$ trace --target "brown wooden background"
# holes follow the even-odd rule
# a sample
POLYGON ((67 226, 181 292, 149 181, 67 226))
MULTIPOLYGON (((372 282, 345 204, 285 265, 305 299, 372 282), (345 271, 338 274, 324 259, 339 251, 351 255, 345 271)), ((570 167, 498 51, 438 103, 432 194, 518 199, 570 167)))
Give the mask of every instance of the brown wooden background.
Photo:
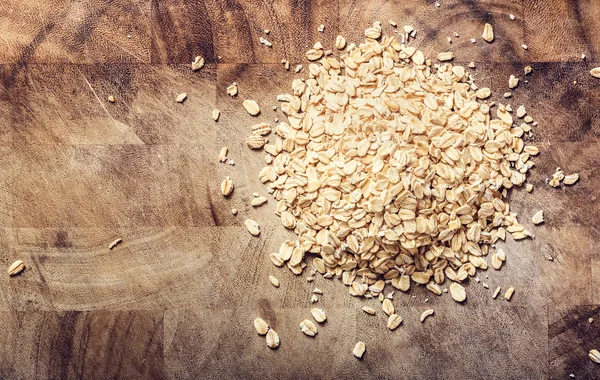
POLYGON ((442 0, 439 8, 431 1, 318 1, 48 0, 5 0, 0 6, 0 268, 22 258, 29 268, 17 278, 0 275, 0 377, 13 379, 122 378, 255 378, 566 379, 571 372, 581 379, 600 378, 600 367, 587 359, 588 349, 600 347, 600 267, 600 110, 600 81, 589 76, 590 67, 600 66, 600 2, 596 0, 488 0, 476 1, 442 0), (370 318, 359 310, 364 303, 379 310, 378 302, 353 299, 341 283, 317 278, 314 284, 271 265, 268 255, 288 236, 273 214, 274 201, 254 211, 247 204, 254 191, 265 194, 256 177, 263 155, 246 149, 244 139, 253 120, 241 107, 242 99, 255 98, 263 108, 260 121, 283 116, 271 110, 275 95, 288 90, 292 79, 300 75, 284 71, 279 61, 301 62, 306 47, 318 40, 331 48, 338 32, 357 42, 368 24, 381 19, 386 33, 392 32, 388 19, 417 28, 415 45, 432 57, 442 50, 454 50, 457 62, 476 62, 475 76, 479 86, 490 86, 500 101, 511 73, 523 78, 523 67, 530 63, 535 71, 515 90, 511 105, 524 104, 538 122, 533 139, 543 151, 529 179, 536 187, 531 195, 516 189, 510 198, 523 223, 536 234, 535 240, 503 244, 509 258, 504 269, 479 275, 490 287, 489 291, 473 281, 467 286, 469 300, 462 306, 418 288, 396 296, 395 303, 405 322, 396 332, 387 331, 382 313, 370 318), (325 290, 320 302, 329 318, 314 340, 300 334, 297 323, 309 316, 310 292, 315 285, 325 290), (270 351, 253 330, 251 320, 261 315, 280 333, 281 349, 270 351), (543 184, 557 165, 582 177, 574 187, 553 189, 543 184), (237 185, 232 200, 223 200, 218 187, 224 175, 231 175, 237 185), (513 301, 492 300, 491 294, 497 285, 517 287, 513 301), (251 238, 241 223, 250 215, 264 226, 260 238, 251 238), (484 21, 493 23, 497 41, 488 45, 480 38, 484 21), (218 150, 227 144, 236 166, 217 164, 218 150), (357 339, 367 342, 365 360, 357 361, 350 353, 357 339), (197 53, 207 58, 206 68, 192 74, 188 65, 197 53), (531 227, 530 216, 539 209, 545 210, 546 222, 542 227, 531 227), (224 91, 233 80, 239 84, 239 96, 232 100, 224 91), (424 325, 417 318, 427 307, 437 310, 424 325), (267 27, 272 49, 259 44, 258 38, 267 27), (267 280, 270 273, 281 279, 282 287, 275 290, 267 280), (111 252, 105 246, 118 236, 125 242, 111 252), (184 105, 173 102, 179 92, 189 93, 184 105), (223 112, 217 124, 210 117, 214 106, 223 112), (456 31, 460 36, 449 46, 446 38, 456 31), (230 215, 231 206, 241 210, 237 217, 230 215), (113 105, 104 100, 111 94, 117 98, 113 105), (322 22, 326 27, 323 35, 316 30, 322 22))

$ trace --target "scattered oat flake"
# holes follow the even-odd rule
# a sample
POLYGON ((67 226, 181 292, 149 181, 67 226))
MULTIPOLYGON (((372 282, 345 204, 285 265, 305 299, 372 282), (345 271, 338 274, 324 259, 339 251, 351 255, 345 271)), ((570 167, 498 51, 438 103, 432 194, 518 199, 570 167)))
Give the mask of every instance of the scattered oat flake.
POLYGON ((588 321, 590 324, 593 323, 594 320, 595 319, 590 317, 588 320, 588 321))
POLYGON ((268 347, 272 349, 274 349, 278 348, 280 344, 280 340, 279 336, 273 329, 269 329, 266 335, 266 342, 268 347))
POLYGON ((9 267, 7 271, 10 276, 15 276, 19 274, 25 269, 25 265, 23 261, 21 260, 16 260, 16 261, 12 263, 9 267))
POLYGON ((316 325, 311 321, 307 319, 305 319, 299 325, 301 332, 308 336, 313 337, 318 333, 316 325))
POLYGON ((256 236, 260 235, 260 228, 259 224, 255 221, 251 219, 246 219, 246 221, 244 223, 248 231, 251 235, 256 236))
POLYGON ((251 200, 251 206, 256 207, 258 207, 266 203, 267 202, 267 198, 262 196, 258 197, 251 200))
POLYGON ((319 297, 315 294, 314 293, 311 297, 311 303, 315 303, 319 301, 319 297))
POLYGON ((298 73, 302 70, 303 66, 304 65, 300 64, 296 66, 295 71, 297 73, 298 73))
POLYGON ((366 350, 366 347, 364 342, 358 341, 360 342, 357 342, 352 352, 353 355, 359 359, 361 359, 363 356, 366 350))
POLYGON ((532 220, 533 224, 537 225, 540 224, 544 222, 543 210, 540 210, 533 215, 532 220))
POLYGON ((231 210, 232 215, 237 215, 238 211, 237 209, 233 208, 231 210))
POLYGON ((421 322, 424 322, 426 318, 434 314, 434 310, 432 309, 428 309, 421 314, 420 319, 421 322))
POLYGON ((523 44, 521 45, 524 50, 528 50, 528 46, 525 44, 523 44))
POLYGON ((319 323, 323 323, 327 319, 324 310, 320 308, 313 308, 312 310, 311 308, 311 313, 314 319, 319 323))
POLYGON ((454 282, 449 286, 450 293, 452 297, 455 301, 460 303, 466 300, 466 291, 464 287, 458 283, 454 282))
POLYGON ((509 17, 511 20, 515 20, 516 18, 514 14, 509 14, 509 17))
POLYGON ((403 320, 401 316, 397 314, 390 314, 387 323, 387 328, 390 330, 394 330, 398 327, 399 327, 403 320))
POLYGON ((205 59, 201 56, 196 56, 194 60, 191 65, 191 69, 194 71, 196 71, 204 67, 205 61, 205 59))
POLYGON ((395 21, 391 20, 389 20, 389 24, 393 27, 397 27, 397 23, 395 21))
POLYGON ((234 188, 234 184, 230 177, 226 177, 222 182, 220 187, 222 195, 226 197, 230 195, 233 192, 234 188))
POLYGON ((365 306, 363 308, 362 306, 362 311, 363 311, 368 314, 371 315, 375 315, 376 313, 376 311, 372 308, 365 306))
POLYGON ((526 184, 526 190, 529 194, 530 193, 533 191, 534 186, 531 184, 526 184))
POLYGON ((116 239, 108 245, 108 249, 111 250, 116 247, 116 246, 122 242, 122 239, 120 238, 118 238, 116 239))
POLYGON ((259 39, 260 43, 268 47, 272 47, 272 43, 271 43, 267 40, 261 36, 259 39))
POLYGON ((509 79, 509 88, 512 89, 516 88, 518 86, 519 82, 519 78, 518 78, 513 75, 511 75, 509 79))
POLYGON ((600 364, 600 352, 597 350, 595 349, 591 349, 593 350, 590 350, 588 355, 590 359, 591 360, 596 363, 600 364))
POLYGON ((491 43, 494 39, 494 34, 492 25, 488 23, 487 22, 484 26, 482 37, 486 42, 491 43))
POLYGON ((524 71, 525 74, 527 75, 531 73, 533 71, 531 66, 527 65, 529 66, 525 66, 524 71))
POLYGON ((497 287, 497 288, 494 292, 492 296, 493 299, 495 299, 499 294, 501 290, 501 287, 497 287))
POLYGON ((225 162, 227 159, 228 147, 223 147, 220 151, 218 157, 219 162, 225 162))
POLYGON ((109 95, 107 99, 110 103, 114 103, 115 101, 115 100, 114 96, 110 95, 110 97, 109 95))
POLYGON ((229 95, 232 97, 236 96, 238 92, 237 83, 233 82, 230 86, 228 86, 226 90, 228 95, 229 95))
POLYGON ((382 304, 382 308, 383 310, 388 316, 394 314, 395 310, 395 309, 392 302, 388 299, 384 299, 382 304))
POLYGON ((220 115, 220 111, 217 109, 213 109, 212 113, 212 117, 214 121, 218 121, 220 115))
POLYGON ((514 293, 515 289, 515 288, 511 286, 506 292, 504 296, 504 298, 508 301, 510 301, 514 293))
POLYGON ((250 115, 255 116, 259 114, 260 112, 260 108, 257 102, 253 100, 249 99, 245 100, 244 100, 242 104, 245 109, 250 115))
POLYGON ((346 46, 346 41, 344 37, 340 35, 339 35, 336 37, 335 44, 336 49, 341 50, 345 48, 346 46))
POLYGON ((592 69, 591 68, 590 73, 591 75, 596 78, 600 78, 600 67, 597 67, 592 69))
POLYGON ((187 96, 187 94, 185 93, 181 93, 175 98, 176 102, 181 103, 182 103, 186 100, 187 96))
POLYGON ((325 25, 324 24, 320 24, 318 28, 318 32, 319 32, 323 33, 325 28, 325 25))
POLYGON ((273 286, 277 288, 280 286, 280 281, 275 277, 271 275, 270 274, 269 279, 270 281, 273 286))
POLYGON ((267 322, 260 318, 256 318, 253 322, 254 326, 256 330, 259 335, 266 335, 269 330, 269 326, 267 322))
POLYGON ((438 60, 443 62, 445 61, 449 61, 453 59, 454 59, 454 53, 452 52, 442 52, 438 54, 438 60))
POLYGON ((322 295, 323 293, 323 291, 322 290, 318 288, 314 288, 312 292, 315 294, 317 294, 322 295))
POLYGON ((575 174, 566 175, 563 180, 563 183, 566 185, 572 185, 576 183, 579 179, 579 174, 577 173, 573 173, 575 174))

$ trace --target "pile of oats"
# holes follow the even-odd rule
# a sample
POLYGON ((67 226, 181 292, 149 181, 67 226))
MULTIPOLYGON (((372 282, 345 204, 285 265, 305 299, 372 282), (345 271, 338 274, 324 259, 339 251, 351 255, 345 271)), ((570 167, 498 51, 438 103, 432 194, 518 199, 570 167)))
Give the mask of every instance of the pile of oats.
MULTIPOLYGON (((266 142, 249 147, 264 150, 266 165, 258 175, 277 202, 276 211, 283 225, 296 233, 297 239, 285 241, 271 259, 276 266, 286 265, 294 274, 301 274, 307 266, 307 257, 312 256, 313 269, 326 276, 341 278, 351 295, 369 298, 382 295, 385 283, 406 292, 413 282, 424 285, 435 294, 442 294, 440 286, 448 280, 459 283, 476 274, 476 268, 487 269, 492 244, 505 238, 508 231, 517 241, 532 235, 518 221, 505 199, 507 189, 525 184, 527 171, 534 165, 530 157, 539 153, 535 146, 526 146, 521 137, 532 132, 529 121, 514 123, 511 107, 489 103, 490 88, 478 88, 466 67, 451 64, 453 52, 442 53, 435 62, 425 57, 424 53, 392 36, 381 36, 381 23, 375 23, 365 31, 366 40, 358 46, 338 36, 335 47, 342 50, 339 60, 317 43, 307 54, 309 63, 306 79, 294 79, 290 94, 282 94, 276 97, 288 119, 273 127, 274 137, 258 136, 266 142)), ((466 298, 463 286, 454 286, 451 293, 458 303, 466 298)))

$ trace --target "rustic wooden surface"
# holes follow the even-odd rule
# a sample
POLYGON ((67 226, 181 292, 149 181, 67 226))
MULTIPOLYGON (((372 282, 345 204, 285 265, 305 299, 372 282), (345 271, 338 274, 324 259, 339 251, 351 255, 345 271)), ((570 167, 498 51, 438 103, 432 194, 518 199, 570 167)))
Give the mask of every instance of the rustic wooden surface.
POLYGON ((256 378, 566 379, 572 373, 581 379, 600 378, 600 367, 586 358, 589 348, 600 348, 600 229, 600 81, 589 76, 589 68, 600 65, 600 3, 596 0, 493 0, 475 1, 441 0, 439 9, 432 1, 249 1, 183 0, 25 1, 7 0, 0 7, 0 267, 22 258, 29 268, 19 277, 0 276, 0 377, 13 379, 52 378, 167 378, 171 379, 256 378), (520 189, 511 193, 511 204, 536 239, 502 244, 509 257, 505 269, 479 274, 490 290, 471 280, 466 305, 456 305, 449 296, 437 297, 419 288, 397 295, 395 303, 405 322, 396 332, 386 330, 384 316, 368 317, 358 309, 365 304, 378 308, 377 302, 352 299, 340 282, 317 278, 314 283, 272 266, 268 256, 288 234, 273 214, 274 202, 255 210, 247 205, 253 191, 264 192, 256 177, 263 155, 247 150, 243 140, 253 119, 240 108, 243 99, 254 98, 263 108, 260 121, 282 116, 271 109, 276 94, 287 90, 293 78, 303 75, 282 70, 282 57, 299 64, 306 47, 318 40, 330 47, 339 32, 356 42, 370 23, 381 19, 386 33, 392 32, 388 19, 415 26, 418 39, 413 43, 431 56, 448 49, 456 52, 456 62, 476 61, 475 77, 479 84, 491 86, 500 101, 510 74, 521 74, 528 63, 535 71, 513 93, 512 105, 524 104, 538 122, 533 139, 543 151, 529 177, 535 188, 531 195, 520 189), (298 321, 309 316, 310 292, 315 285, 325 290, 320 304, 330 317, 314 340, 298 332, 298 321), (272 352, 254 331, 250 322, 258 315, 268 320, 281 336, 281 348, 272 352), (557 165, 582 177, 574 187, 553 190, 543 183, 557 165), (225 175, 233 176, 237 188, 229 201, 220 196, 218 184, 225 175), (265 226, 259 239, 249 236, 241 223, 249 215, 265 226), (491 299, 493 289, 513 285, 517 288, 512 302, 491 299), (497 41, 488 45, 480 38, 483 22, 493 23, 497 41), (216 163, 217 150, 228 144, 235 167, 216 163), (350 353, 356 340, 367 342, 365 360, 357 361, 350 353), (206 68, 193 74, 187 67, 197 53, 206 57, 206 68), (528 221, 537 209, 545 209, 546 223, 539 228, 528 221), (265 48, 257 39, 266 27, 274 48, 265 48), (240 96, 231 100, 224 88, 236 80, 240 96), (417 318, 427 307, 437 310, 424 325, 417 318), (118 236, 125 242, 110 252, 105 246, 118 236), (282 280, 278 290, 267 281, 270 273, 282 280), (209 116, 215 106, 223 112, 217 124, 209 116), (184 105, 173 102, 179 92, 189 93, 184 105), (456 31, 459 35, 450 46, 445 39, 456 31), (117 99, 113 105, 105 100, 111 93, 117 99), (320 23, 327 25, 323 34, 316 32, 320 23), (238 217, 230 214, 232 206, 240 210, 238 217))

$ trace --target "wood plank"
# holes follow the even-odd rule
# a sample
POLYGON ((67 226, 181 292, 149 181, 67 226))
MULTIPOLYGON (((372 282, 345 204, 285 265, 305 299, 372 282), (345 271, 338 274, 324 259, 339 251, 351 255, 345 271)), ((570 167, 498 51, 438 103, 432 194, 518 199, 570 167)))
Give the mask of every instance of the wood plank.
POLYGON ((205 3, 201 1, 165 0, 167 1, 150 0, 152 9, 150 22, 152 31, 151 48, 151 57, 152 63, 174 64, 189 64, 199 55, 203 57, 206 63, 213 63, 217 62, 213 44, 212 24, 205 3))
POLYGON ((91 66, 79 65, 29 65, 25 72, 16 67, 9 67, 3 84, 6 90, 5 106, 9 112, 0 116, 7 124, 12 126, 12 141, 18 144, 48 145, 53 144, 95 145, 134 144, 198 144, 213 139, 216 133, 211 115, 216 102, 215 93, 216 69, 214 65, 208 65, 200 71, 192 73, 189 65, 160 66, 113 64, 91 66), (176 95, 183 92, 188 93, 188 99, 182 104, 175 102, 176 95), (110 103, 107 99, 109 95, 115 96, 115 103, 110 103))
POLYGON ((523 9, 521 0, 486 0, 477 2, 454 0, 439 2, 441 6, 436 8, 435 2, 370 2, 365 4, 352 0, 341 0, 340 9, 340 20, 347 20, 340 26, 340 33, 350 41, 364 41, 363 31, 375 21, 382 21, 384 32, 391 33, 397 29, 389 25, 388 21, 393 20, 397 23, 399 32, 404 33, 401 28, 405 25, 411 25, 417 30, 417 36, 411 45, 423 50, 427 56, 435 58, 440 51, 454 51, 458 62, 520 62, 524 56, 521 46, 523 42, 523 9), (481 38, 485 22, 493 23, 496 40, 490 45, 481 38), (516 20, 510 20, 509 13, 516 16, 516 20), (447 37, 452 37, 452 44, 448 43, 447 37), (477 39, 475 44, 471 43, 471 38, 477 39), (455 31, 460 37, 454 36, 455 31))
POLYGON ((600 10, 594 0, 580 0, 576 1, 564 0, 554 0, 550 2, 538 0, 524 1, 525 13, 525 43, 529 46, 525 56, 528 61, 539 62, 553 61, 551 62, 565 61, 576 62, 581 61, 581 54, 585 53, 588 61, 600 61, 600 26, 597 21, 600 17, 600 10))
POLYGON ((595 378, 597 373, 597 364, 593 363, 588 357, 589 350, 600 346, 600 331, 597 324, 600 319, 600 307, 596 305, 589 305, 567 306, 559 304, 549 306, 548 348, 549 370, 549 379, 566 379, 572 374, 577 378, 595 378), (590 324, 588 318, 595 318, 594 323, 590 324))
POLYGON ((83 227, 152 226, 191 226, 211 223, 209 198, 201 198, 203 203, 198 203, 194 196, 196 186, 202 194, 207 183, 208 172, 205 168, 193 175, 204 179, 194 182, 190 171, 199 167, 195 161, 204 161, 203 150, 194 148, 180 149, 167 146, 102 146, 24 147, 12 152, 9 162, 4 162, 11 170, 11 174, 6 178, 8 203, 12 208, 14 227, 83 227), (35 210, 45 210, 41 214, 35 210))
POLYGON ((3 332, 0 337, 0 343, 4 349, 3 357, 0 363, 0 376, 4 378, 42 378, 57 379, 78 378, 95 379, 118 378, 161 378, 163 374, 163 311, 106 311, 80 312, 72 311, 60 313, 52 311, 19 312, 4 310, 0 312, 0 326, 3 332))
MULTIPOLYGON (((590 106, 585 99, 589 99, 593 102, 598 96, 593 94, 594 90, 597 94, 597 80, 589 75, 589 69, 585 63, 564 63, 555 62, 551 63, 535 63, 530 65, 534 71, 529 75, 524 75, 525 64, 491 64, 486 67, 490 72, 492 79, 492 87, 495 91, 491 99, 503 104, 511 104, 515 113, 518 106, 525 105, 528 113, 539 124, 533 129, 533 137, 529 141, 539 142, 546 141, 553 143, 560 141, 597 141, 600 136, 598 128, 592 125, 592 119, 597 110, 590 106), (508 80, 511 74, 521 79, 519 86, 511 91, 508 86, 508 80), (507 99, 503 97, 504 92, 512 92, 512 97, 507 99)), ((518 120, 515 114, 513 119, 518 120)))
POLYGON ((30 63, 78 63, 85 64, 107 62, 129 62, 150 63, 150 0, 83 1, 75 3, 63 0, 53 0, 42 3, 10 0, 3 3, 3 20, 0 24, 0 33, 3 37, 0 43, 0 63, 9 63, 24 66, 30 63))
POLYGON ((0 262, 6 266, 22 258, 28 267, 19 277, 0 276, 0 346, 12 348, 0 360, 1 378, 397 378, 523 378, 593 377, 596 366, 587 359, 587 350, 600 345, 597 323, 586 322, 592 306, 600 303, 600 257, 597 249, 600 215, 594 206, 599 199, 600 99, 597 80, 589 75, 589 68, 600 65, 600 15, 594 1, 457 0, 409 2, 361 2, 346 0, 204 1, 159 0, 80 2, 56 0, 40 4, 10 0, 0 7, 0 262), (477 62, 473 75, 479 87, 490 86, 495 102, 524 105, 538 123, 529 141, 542 150, 527 181, 536 186, 530 195, 520 188, 509 191, 511 207, 536 239, 497 243, 509 257, 502 271, 488 270, 467 281, 468 302, 460 305, 414 285, 407 293, 395 291, 394 304, 405 320, 399 330, 388 332, 379 301, 353 298, 337 279, 327 280, 316 274, 311 282, 271 263, 268 255, 293 234, 281 226, 272 201, 256 209, 249 206, 253 191, 269 197, 256 175, 264 164, 264 152, 250 151, 245 142, 253 123, 285 119, 280 110, 273 110, 276 94, 289 92, 292 79, 306 77, 305 50, 318 40, 330 49, 338 32, 355 42, 362 42, 364 29, 376 20, 382 21, 385 33, 395 32, 387 20, 416 26, 417 38, 412 43, 434 58, 440 50, 455 50, 457 63, 477 62), (311 292, 316 286, 324 291, 316 305, 325 309, 329 318, 313 340, 301 334, 297 324, 309 315, 311 292), (280 350, 269 350, 250 324, 257 315, 266 318, 282 337, 280 350), (582 177, 575 186, 552 189, 544 182, 559 166, 582 177), (497 286, 517 288, 511 302, 490 297, 497 286), (251 118, 240 105, 245 98, 257 100, 263 112, 251 118), (229 199, 222 196, 218 184, 228 175, 234 179, 235 191, 229 199), (248 216, 261 223, 261 236, 251 237, 242 224, 248 216), (480 38, 485 21, 493 24, 497 40, 489 45, 480 38), (364 361, 356 360, 350 352, 359 338, 368 344, 364 361), (511 73, 523 80, 509 100, 503 98, 511 73), (235 166, 216 162, 222 146, 228 146, 235 166), (193 73, 188 64, 200 53, 208 65, 193 73), (539 228, 530 224, 531 215, 542 208, 546 221, 539 228), (423 324, 417 320, 421 312, 432 307, 437 313, 423 324), (240 95, 231 99, 224 88, 237 81, 240 95), (368 316, 359 309, 366 304, 377 310, 377 316, 368 316), (106 245, 119 236, 124 242, 110 252, 106 245), (183 105, 173 101, 181 91, 189 95, 183 105), (278 289, 269 284, 269 274, 282 281, 278 289), (271 49, 259 43, 261 34, 274 44, 271 49), (214 107, 222 112, 218 123, 210 117, 214 107), (285 71, 279 60, 290 59, 292 71, 285 71), (522 67, 531 63, 534 72, 525 78, 522 67), (292 70, 298 62, 305 66, 299 75, 292 70), (589 58, 580 63, 581 51, 589 58))
POLYGON ((260 2, 245 0, 233 2, 223 2, 212 0, 205 0, 204 2, 213 30, 213 39, 215 55, 222 57, 220 62, 227 63, 278 63, 284 58, 296 63, 303 59, 305 51, 317 41, 321 41, 324 46, 333 46, 338 28, 338 0, 310 0, 292 1, 278 0, 267 2, 260 2), (263 46, 258 39, 262 36, 272 43, 272 47, 263 46), (316 31, 320 24, 327 25, 323 33, 316 31), (269 35, 264 34, 265 28, 271 31, 269 35))
POLYGON ((212 310, 203 309, 167 311, 165 315, 165 367, 169 378, 196 378, 200 376, 255 379, 260 378, 271 379, 286 378, 293 374, 294 378, 393 378, 403 374, 413 379, 422 379, 443 378, 517 378, 526 372, 533 378, 547 377, 546 354, 546 309, 513 307, 498 303, 490 308, 461 307, 461 313, 456 312, 456 305, 436 309, 436 314, 421 325, 418 319, 425 306, 402 309, 403 324, 393 332, 385 328, 386 319, 380 310, 376 316, 369 316, 357 309, 323 307, 330 316, 324 325, 318 325, 319 332, 315 338, 304 336, 298 329, 299 322, 310 315, 305 308, 282 309, 256 305, 251 308, 212 310), (265 338, 257 335, 252 327, 252 320, 258 315, 265 317, 280 335, 281 345, 275 352, 266 347, 265 338), (350 354, 357 340, 363 340, 367 347, 364 359, 360 361, 350 354), (501 325, 501 336, 490 334, 475 334, 475 330, 484 331, 501 325), (463 314, 468 314, 469 322, 465 324, 463 314), (189 362, 198 364, 190 367, 189 362))

